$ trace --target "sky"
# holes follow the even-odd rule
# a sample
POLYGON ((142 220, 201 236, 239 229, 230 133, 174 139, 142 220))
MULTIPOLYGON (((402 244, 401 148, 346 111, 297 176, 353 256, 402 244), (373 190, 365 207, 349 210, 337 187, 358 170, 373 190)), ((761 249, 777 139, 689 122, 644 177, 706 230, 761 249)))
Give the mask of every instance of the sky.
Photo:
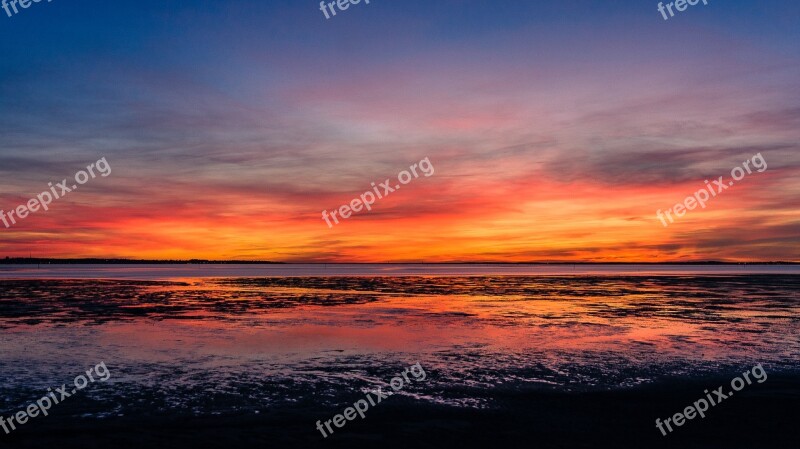
POLYGON ((0 9, 0 210, 13 211, 53 185, 104 157, 112 169, 6 228, 0 223, 0 256, 261 260, 299 262, 596 261, 800 261, 800 11, 800 2, 767 0, 708 0, 664 20, 654 1, 373 0, 354 5, 327 20, 316 1, 51 0, 34 3, 10 17, 0 9), (365 193, 426 157, 435 169, 331 227, 321 217, 365 193), (723 175, 726 185, 732 169, 760 154, 768 168, 745 175, 739 182, 664 226, 656 212, 670 209, 723 175))

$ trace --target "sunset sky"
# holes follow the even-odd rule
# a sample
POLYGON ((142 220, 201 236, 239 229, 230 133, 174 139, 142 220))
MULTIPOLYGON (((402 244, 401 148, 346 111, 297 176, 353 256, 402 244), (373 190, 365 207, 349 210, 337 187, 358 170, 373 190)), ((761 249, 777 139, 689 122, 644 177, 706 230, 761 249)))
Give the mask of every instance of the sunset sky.
POLYGON ((664 21, 655 1, 379 0, 354 5, 326 21, 316 0, 207 1, 56 0, 33 4, 10 18, 0 9, 0 209, 10 211, 59 181, 105 156, 113 171, 109 177, 99 177, 7 229, 0 223, 0 256, 247 259, 285 261, 424 262, 459 261, 653 261, 716 260, 743 261, 800 260, 800 2, 781 0, 709 0, 664 21), (330 229, 321 218, 322 211, 335 209, 427 156, 436 170, 330 229), (769 163, 766 172, 750 174, 728 190, 664 228, 655 211, 668 209, 746 160, 758 153, 769 163))

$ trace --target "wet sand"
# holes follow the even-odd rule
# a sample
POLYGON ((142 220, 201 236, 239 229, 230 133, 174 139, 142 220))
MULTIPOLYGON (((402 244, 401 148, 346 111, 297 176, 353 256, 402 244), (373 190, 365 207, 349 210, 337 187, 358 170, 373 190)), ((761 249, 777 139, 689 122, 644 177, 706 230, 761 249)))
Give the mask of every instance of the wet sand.
POLYGON ((0 440, 10 447, 222 447, 237 443, 311 447, 419 446, 424 447, 643 447, 795 448, 798 437, 795 424, 800 393, 800 275, 696 276, 503 276, 192 278, 168 281, 94 280, 0 280, 0 400, 0 414, 7 416, 103 360, 113 377, 54 407, 49 417, 36 418, 0 440), (403 368, 420 361, 427 379, 409 386, 324 440, 315 427, 316 420, 328 420, 375 387, 383 386, 403 368), (763 384, 753 384, 665 437, 655 428, 655 419, 668 417, 760 362, 769 376, 763 384))
MULTIPOLYGON (((259 414, 235 414, 215 416, 187 416, 177 412, 161 416, 118 417, 99 421, 68 416, 78 410, 62 409, 51 417, 4 438, 5 447, 41 448, 46 447, 78 448, 127 447, 228 447, 232 444, 257 444, 272 447, 439 447, 490 447, 599 448, 786 448, 797 448, 797 413, 799 380, 797 376, 771 376, 768 381, 711 410, 705 418, 689 421, 665 438, 654 426, 652 417, 665 415, 665 411, 677 411, 696 400, 704 389, 727 382, 728 378, 710 378, 699 380, 676 379, 650 386, 614 391, 573 393, 512 390, 493 392, 494 406, 489 409, 459 408, 409 400, 385 402, 364 420, 351 422, 328 439, 323 439, 312 426, 322 416, 330 417, 342 410, 310 403, 279 409, 265 409, 259 414)), ((79 400, 80 409, 99 408, 99 404, 85 404, 86 400, 79 400)))

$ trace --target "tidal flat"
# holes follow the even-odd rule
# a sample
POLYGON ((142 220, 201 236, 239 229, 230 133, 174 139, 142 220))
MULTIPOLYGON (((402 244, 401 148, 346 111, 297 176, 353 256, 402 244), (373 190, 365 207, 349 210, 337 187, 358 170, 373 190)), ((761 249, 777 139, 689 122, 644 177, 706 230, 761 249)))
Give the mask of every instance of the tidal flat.
POLYGON ((0 414, 8 416, 102 361, 113 374, 108 382, 92 385, 75 397, 0 439, 5 447, 131 447, 149 444, 161 447, 221 447, 236 444, 256 444, 349 447, 359 446, 484 447, 501 443, 510 447, 647 447, 794 448, 800 378, 800 276, 786 274, 705 275, 476 275, 199 277, 164 280, 98 279, 0 279, 0 414), (704 419, 691 420, 665 438, 655 427, 655 419, 669 416, 760 362, 769 376, 765 383, 754 383, 710 411, 704 419), (414 362, 425 368, 426 380, 415 382, 325 439, 315 428, 315 421, 329 419, 376 387, 388 388, 389 379, 414 362))

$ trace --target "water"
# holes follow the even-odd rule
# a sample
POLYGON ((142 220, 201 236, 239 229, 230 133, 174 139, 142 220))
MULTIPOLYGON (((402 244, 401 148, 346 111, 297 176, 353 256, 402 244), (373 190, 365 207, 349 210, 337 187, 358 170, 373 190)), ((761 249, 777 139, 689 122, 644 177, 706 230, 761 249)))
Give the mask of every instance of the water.
MULTIPOLYGON (((717 274, 675 274, 686 267, 645 267, 650 271, 627 275, 610 273, 536 276, 480 275, 476 272, 529 268, 509 267, 459 267, 471 276, 439 275, 413 276, 418 266, 386 267, 405 276, 365 275, 381 266, 333 267, 328 269, 359 272, 359 276, 277 276, 287 267, 49 267, 45 280, 30 279, 31 269, 4 273, 9 279, 0 281, 0 414, 9 415, 42 396, 48 388, 62 385, 102 361, 113 373, 109 382, 91 384, 77 401, 60 411, 62 418, 95 422, 112 419, 155 417, 253 416, 275 410, 301 410, 308 428, 329 411, 350 405, 367 391, 387 383, 404 368, 419 361, 427 378, 403 389, 391 400, 413 407, 426 406, 466 410, 493 410, 502 405, 505 397, 532 391, 569 393, 626 391, 676 379, 691 379, 740 372, 761 362, 770 373, 796 374, 800 369, 800 276, 789 274, 729 274, 740 267, 701 267, 717 274), (263 270, 274 276, 246 277, 263 270), (118 278, 114 280, 82 279, 94 276, 118 278), (186 276, 199 270, 206 274, 202 277, 186 276), (241 276, 228 277, 232 270, 241 276)), ((754 269, 782 272, 796 268, 778 266, 754 269)), ((316 265, 306 270, 327 270, 316 265)))
MULTIPOLYGON (((112 373, 109 381, 92 383, 45 418, 33 420, 9 438, 21 447, 49 447, 48 435, 58 435, 61 447, 121 446, 147 438, 154 447, 198 447, 215 440, 220 446, 232 441, 315 445, 323 442, 313 423, 337 414, 376 387, 389 388, 389 381, 408 366, 420 362, 426 377, 405 386, 366 421, 336 435, 340 444, 361 445, 346 438, 371 438, 386 444, 386 429, 396 427, 390 439, 400 445, 404 435, 437 447, 459 447, 488 438, 524 448, 531 435, 519 434, 520 427, 532 433, 543 447, 591 445, 600 435, 612 447, 659 446, 661 435, 650 430, 652 418, 669 414, 702 391, 761 363, 771 377, 764 387, 776 393, 751 406, 761 409, 756 418, 729 405, 716 414, 728 414, 708 436, 690 441, 717 441, 729 447, 753 447, 746 435, 736 435, 737 420, 757 420, 779 441, 793 439, 779 432, 793 405, 778 406, 797 394, 800 369, 800 279, 794 266, 575 266, 527 266, 317 265, 309 266, 78 266, 11 268, 0 274, 0 416, 9 416, 103 361, 112 373), (441 441, 443 429, 461 429, 463 442, 441 441), (676 386, 695 380, 701 382, 682 397, 676 386), (580 424, 583 432, 557 433, 580 424), (634 443, 613 440, 626 434, 634 443), (65 428, 74 429, 69 438, 60 434, 65 428), (158 425, 162 430, 141 433, 158 425)), ((751 404, 741 395, 734 404, 751 404)))
POLYGON ((350 276, 453 275, 475 276, 486 275, 569 275, 584 274, 639 275, 655 274, 670 275, 779 274, 800 274, 800 265, 761 265, 755 264, 717 265, 601 264, 251 264, 244 265, 230 264, 156 264, 71 265, 46 264, 37 266, 31 265, 0 265, 0 279, 22 278, 47 279, 143 279, 141 280, 222 277, 274 276, 350 276))

